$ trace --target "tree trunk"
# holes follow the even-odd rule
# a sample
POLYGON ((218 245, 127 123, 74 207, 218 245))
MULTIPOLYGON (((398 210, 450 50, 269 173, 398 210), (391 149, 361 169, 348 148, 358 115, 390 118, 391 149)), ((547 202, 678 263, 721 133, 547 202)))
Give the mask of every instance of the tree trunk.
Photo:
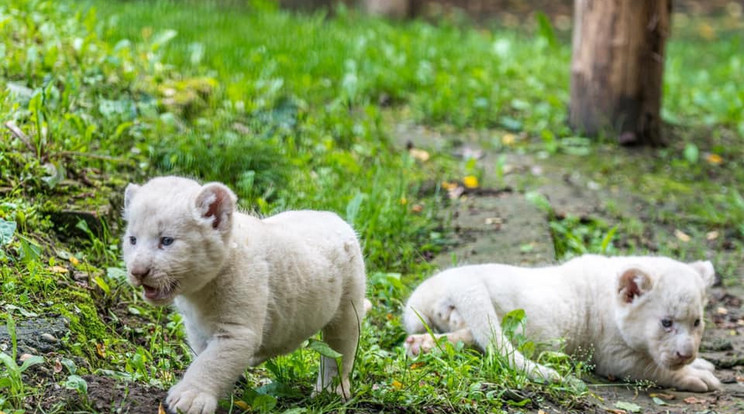
POLYGON ((575 0, 570 108, 569 121, 571 127, 588 136, 596 136, 602 133, 614 134, 621 144, 662 145, 660 113, 665 42, 669 34, 672 0, 575 0))

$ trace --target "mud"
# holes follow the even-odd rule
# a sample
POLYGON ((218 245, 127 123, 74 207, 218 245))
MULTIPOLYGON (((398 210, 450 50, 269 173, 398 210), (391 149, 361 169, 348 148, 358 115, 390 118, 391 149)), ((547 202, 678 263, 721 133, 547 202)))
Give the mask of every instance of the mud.
MULTIPOLYGON (((58 318, 38 318, 21 321, 16 323, 15 334, 17 345, 17 351, 19 355, 26 353, 34 355, 56 351, 64 347, 63 340, 69 331, 67 327, 68 322, 62 317, 58 318)), ((6 351, 11 349, 12 345, 11 337, 6 324, 0 327, 0 350, 6 351)))

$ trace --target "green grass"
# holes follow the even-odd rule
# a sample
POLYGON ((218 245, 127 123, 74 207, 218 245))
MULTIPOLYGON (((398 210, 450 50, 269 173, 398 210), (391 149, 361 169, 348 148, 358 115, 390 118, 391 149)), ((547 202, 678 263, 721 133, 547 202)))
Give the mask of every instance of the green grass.
MULTIPOLYGON (((405 137, 394 136, 395 122, 414 122, 437 132, 486 137, 480 143, 494 151, 532 154, 579 168, 603 186, 637 189, 644 201, 661 207, 647 217, 662 226, 680 227, 696 236, 712 229, 730 231, 735 251, 742 251, 744 207, 740 188, 744 105, 740 36, 735 29, 718 31, 716 40, 700 38, 691 19, 670 40, 666 74, 664 115, 674 144, 666 149, 627 154, 576 136, 566 128, 570 51, 566 36, 555 36, 549 28, 516 31, 497 27, 475 27, 461 20, 385 22, 342 9, 333 14, 298 15, 276 10, 269 1, 238 5, 223 2, 127 1, 52 2, 47 0, 12 0, 0 7, 0 86, 0 117, 14 127, 0 132, 0 312, 22 321, 26 312, 67 317, 72 331, 63 357, 86 360, 51 379, 32 375, 19 384, 18 367, 8 363, 0 375, 0 388, 10 396, 0 400, 4 412, 33 412, 25 396, 42 394, 46 380, 86 393, 77 375, 92 373, 167 389, 190 361, 177 314, 147 306, 125 282, 119 252, 121 191, 127 182, 172 173, 225 182, 238 193, 242 208, 263 215, 299 207, 333 210, 353 224, 363 242, 368 271, 368 296, 375 304, 364 326, 355 379, 355 398, 347 404, 329 396, 309 397, 317 370, 318 353, 307 347, 249 371, 247 385, 234 393, 233 413, 248 405, 259 411, 298 408, 294 412, 450 409, 464 412, 536 406, 548 403, 567 408, 581 408, 587 392, 571 383, 537 385, 507 367, 503 358, 450 347, 413 361, 404 357, 400 309, 412 286, 435 269, 425 260, 445 248, 449 230, 440 213, 447 203, 438 183, 484 173, 477 166, 450 156, 451 143, 421 162, 404 150, 405 137), (95 212, 101 226, 73 224, 59 233, 58 212, 69 209, 95 212), (505 145, 499 137, 508 132, 520 138, 515 145, 505 145), (711 153, 724 159, 721 164, 710 162, 711 153), (268 377, 272 384, 253 388, 268 377)), ((653 228, 620 212, 608 219, 553 217, 552 228, 559 258, 587 252, 637 252, 647 248, 639 242, 653 228)), ((524 340, 521 348, 566 374, 580 375, 587 366, 557 354, 540 354, 537 345, 524 340)), ((695 255, 705 248, 662 245, 661 253, 695 255)), ((729 274, 735 268, 730 259, 720 259, 729 274)), ((90 408, 59 405, 48 411, 90 408)))

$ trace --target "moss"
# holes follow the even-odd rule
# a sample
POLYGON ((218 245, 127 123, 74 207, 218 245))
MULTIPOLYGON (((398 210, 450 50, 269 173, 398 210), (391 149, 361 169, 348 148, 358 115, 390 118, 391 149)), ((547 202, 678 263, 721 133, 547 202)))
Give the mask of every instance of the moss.
POLYGON ((87 293, 72 289, 60 289, 52 309, 64 317, 69 321, 69 327, 71 335, 70 350, 74 355, 85 357, 93 366, 98 359, 96 345, 111 342, 113 336, 99 316, 93 299, 87 293))

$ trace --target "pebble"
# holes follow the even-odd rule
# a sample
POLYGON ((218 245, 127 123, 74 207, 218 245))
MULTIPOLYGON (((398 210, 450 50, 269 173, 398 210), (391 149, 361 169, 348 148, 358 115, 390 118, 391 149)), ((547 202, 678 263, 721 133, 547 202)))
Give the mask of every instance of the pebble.
POLYGON ((41 339, 49 343, 55 343, 59 340, 56 337, 51 334, 47 333, 43 333, 42 335, 41 333, 41 339))

